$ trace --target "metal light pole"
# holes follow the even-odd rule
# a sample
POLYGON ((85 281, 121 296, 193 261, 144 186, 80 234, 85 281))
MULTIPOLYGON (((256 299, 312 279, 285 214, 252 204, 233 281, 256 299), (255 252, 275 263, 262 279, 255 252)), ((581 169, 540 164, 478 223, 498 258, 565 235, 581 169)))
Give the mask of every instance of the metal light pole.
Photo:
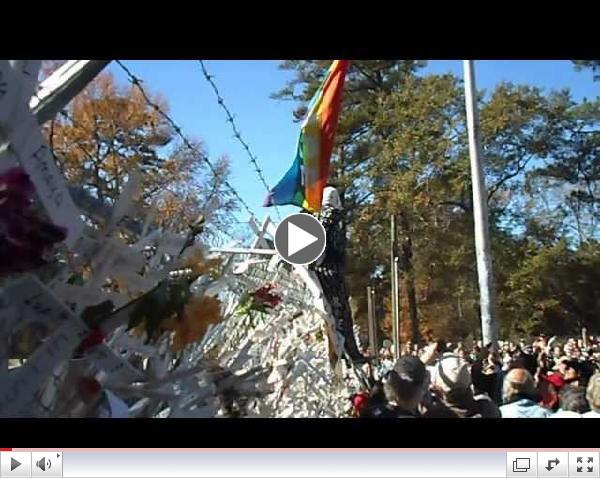
POLYGON ((394 268, 393 272, 394 274, 395 294, 396 300, 395 309, 396 325, 395 323, 396 330, 395 354, 399 359, 401 355, 401 308, 400 285, 399 261, 399 257, 395 256, 394 259, 394 268))
POLYGON ((399 330, 399 315, 398 274, 398 259, 395 255, 396 249, 396 231, 395 216, 391 215, 391 228, 390 232, 391 236, 390 257, 391 261, 390 267, 391 287, 391 294, 392 298, 391 302, 392 308, 392 315, 393 353, 396 360, 400 357, 399 330))
POLYGON ((491 343, 497 349, 498 331, 495 309, 495 293, 493 279, 492 259, 489 234, 487 199, 487 193, 482 162, 477 109, 475 80, 472 60, 463 60, 467 122, 472 180, 473 200, 474 231, 479 288, 482 331, 484 345, 491 343))
POLYGON ((378 348, 378 343, 376 321, 375 307, 374 306, 375 293, 374 289, 369 286, 367 288, 367 296, 368 318, 369 342, 372 356, 377 358, 378 348))

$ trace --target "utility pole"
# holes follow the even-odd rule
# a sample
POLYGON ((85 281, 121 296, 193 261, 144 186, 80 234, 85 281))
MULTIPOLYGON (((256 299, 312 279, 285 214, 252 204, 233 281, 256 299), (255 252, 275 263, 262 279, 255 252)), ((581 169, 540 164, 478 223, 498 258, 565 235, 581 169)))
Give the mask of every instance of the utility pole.
POLYGON ((472 60, 463 60, 467 123, 472 181, 473 201, 474 230, 480 301, 480 308, 483 340, 484 346, 491 343, 494 349, 497 350, 498 328, 496 319, 495 298, 488 218, 487 195, 481 151, 479 132, 479 125, 477 109, 475 80, 472 60))

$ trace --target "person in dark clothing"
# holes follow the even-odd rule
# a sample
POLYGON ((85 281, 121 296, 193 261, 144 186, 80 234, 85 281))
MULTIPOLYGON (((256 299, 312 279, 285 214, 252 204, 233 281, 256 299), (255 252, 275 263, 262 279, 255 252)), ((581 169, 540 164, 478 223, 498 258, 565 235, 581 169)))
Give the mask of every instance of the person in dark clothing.
POLYGON ((459 418, 459 415, 452 410, 444 401, 442 394, 437 390, 434 389, 426 391, 424 398, 419 407, 422 418, 459 418))
POLYGON ((399 359, 392 370, 388 373, 382 385, 371 395, 373 401, 367 412, 362 417, 366 418, 414 418, 421 417, 418 408, 424 397, 428 384, 428 378, 425 366, 418 358, 405 356, 399 359))
POLYGON ((450 351, 447 345, 447 343, 445 339, 442 338, 435 341, 436 345, 435 349, 438 355, 442 355, 445 353, 450 351))
POLYGON ((593 364, 577 361, 579 360, 567 360, 565 363, 565 373, 564 377, 566 383, 586 387, 595 370, 593 364))
POLYGON ((343 212, 341 202, 337 190, 331 186, 327 186, 324 190, 322 208, 318 217, 326 232, 326 246, 323 254, 311 267, 318 277, 326 299, 331 308, 337 330, 344 338, 344 350, 350 359, 355 363, 364 363, 368 360, 360 353, 353 330, 353 323, 349 300, 349 294, 345 283, 346 263, 346 242, 345 229, 343 223, 343 212))
POLYGON ((483 363, 479 357, 473 363, 470 370, 472 378, 472 382, 475 394, 486 393, 486 384, 483 375, 483 363))
POLYGON ((472 383, 475 395, 486 395, 491 398, 494 403, 498 405, 502 403, 501 393, 502 381, 502 368, 500 359, 497 353, 493 351, 491 345, 477 349, 470 371, 472 379, 472 383))
POLYGON ((502 401, 502 379, 503 381, 501 361, 497 353, 492 350, 491 346, 487 346, 487 356, 484 361, 482 370, 484 387, 486 393, 496 404, 500 405, 502 401))
POLYGON ((528 346, 525 349, 517 351, 513 357, 513 361, 510 369, 524 369, 528 371, 532 376, 536 375, 538 367, 537 359, 532 350, 528 346))

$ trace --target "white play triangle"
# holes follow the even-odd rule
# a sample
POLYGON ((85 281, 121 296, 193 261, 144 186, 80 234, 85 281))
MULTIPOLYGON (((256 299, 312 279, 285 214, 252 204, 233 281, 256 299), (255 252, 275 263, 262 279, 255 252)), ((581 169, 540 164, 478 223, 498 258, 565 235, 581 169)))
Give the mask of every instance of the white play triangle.
POLYGON ((288 256, 291 256, 303 249, 314 243, 318 241, 318 237, 315 236, 307 232, 303 229, 297 226, 290 221, 288 224, 288 256))

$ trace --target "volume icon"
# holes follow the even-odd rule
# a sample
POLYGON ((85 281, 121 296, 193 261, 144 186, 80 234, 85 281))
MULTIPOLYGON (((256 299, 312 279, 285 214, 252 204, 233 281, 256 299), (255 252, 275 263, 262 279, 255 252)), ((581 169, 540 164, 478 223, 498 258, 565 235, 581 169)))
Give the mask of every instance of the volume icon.
POLYGON ((46 469, 50 469, 51 467, 51 460, 44 457, 41 458, 41 459, 36 462, 36 467, 42 470, 42 471, 46 471, 46 469))

